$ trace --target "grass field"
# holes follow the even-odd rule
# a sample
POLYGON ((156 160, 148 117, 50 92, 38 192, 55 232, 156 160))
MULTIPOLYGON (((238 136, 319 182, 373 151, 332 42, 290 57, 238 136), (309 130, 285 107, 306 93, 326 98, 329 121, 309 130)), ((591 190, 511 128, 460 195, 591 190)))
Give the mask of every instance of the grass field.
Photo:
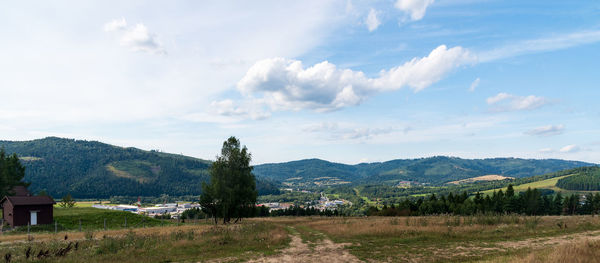
MULTIPOLYGON (((557 181, 563 178, 567 177, 572 175, 566 175, 564 176, 556 177, 544 180, 529 183, 513 186, 515 192, 520 192, 525 191, 529 188, 534 189, 534 188, 541 189, 550 189, 556 192, 568 193, 575 192, 563 189, 556 186, 557 181)), ((491 194, 495 191, 501 190, 501 189, 505 192, 507 188, 499 188, 481 192, 484 194, 491 194)))
POLYGON ((308 217, 254 218, 245 220, 240 224, 216 227, 204 222, 144 228, 101 231, 68 232, 69 239, 64 241, 63 234, 44 233, 36 234, 27 242, 27 235, 16 235, 0 236, 0 258, 10 252, 15 262, 25 261, 25 252, 30 246, 35 254, 48 250, 50 254, 41 258, 42 262, 202 262, 373 262, 594 262, 600 255, 600 217, 584 216, 560 216, 530 217, 514 215, 480 215, 467 217, 456 216, 340 218, 308 217), (64 255, 59 252, 69 246, 69 242, 78 242, 78 248, 64 255))
MULTIPOLYGON (((109 229, 135 228, 168 225, 172 224, 171 222, 152 218, 128 212, 112 210, 107 210, 88 207, 58 208, 54 207, 54 222, 56 222, 56 227, 58 231, 74 231, 79 230, 81 221, 81 231, 91 231, 104 229, 106 219, 106 228, 109 229), (125 225, 127 221, 127 226, 125 225)), ((55 232, 55 224, 43 225, 31 226, 30 231, 37 232, 55 232)), ((9 233, 12 234, 22 233, 27 231, 27 227, 20 227, 9 233)))

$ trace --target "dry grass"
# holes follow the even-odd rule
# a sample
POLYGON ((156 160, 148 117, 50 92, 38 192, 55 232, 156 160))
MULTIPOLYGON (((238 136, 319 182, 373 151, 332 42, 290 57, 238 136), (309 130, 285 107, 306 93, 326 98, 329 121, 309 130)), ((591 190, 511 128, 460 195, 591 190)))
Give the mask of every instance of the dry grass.
MULTIPOLYGON (((108 237, 119 237, 131 232, 136 233, 134 234, 143 236, 156 235, 166 235, 176 231, 193 231, 197 233, 206 232, 213 227, 209 225, 183 225, 179 226, 153 227, 144 228, 99 231, 94 231, 93 234, 95 238, 108 237)), ((67 236, 68 240, 80 240, 85 239, 85 235, 89 232, 60 232, 56 234, 50 233, 34 234, 30 235, 33 239, 33 241, 41 241, 64 240, 65 236, 67 236)), ((3 244, 13 242, 23 242, 28 241, 28 234, 21 234, 19 235, 0 235, 0 244, 3 244)))
POLYGON ((592 263, 600 261, 600 240, 590 240, 586 240, 571 242, 555 247, 541 251, 532 252, 523 257, 513 257, 505 261, 508 262, 539 263, 544 263, 548 262, 557 263, 592 263))
POLYGON ((332 236, 347 237, 361 235, 388 236, 396 236, 400 234, 413 233, 431 233, 444 234, 448 232, 450 227, 453 232, 468 234, 471 233, 495 232, 500 229, 519 229, 534 228, 545 229, 549 232, 562 232, 569 231, 570 227, 575 231, 579 228, 586 226, 600 225, 600 217, 582 216, 547 216, 543 217, 511 216, 477 216, 469 217, 447 216, 440 216, 430 217, 395 217, 343 218, 327 219, 319 218, 311 220, 289 219, 281 222, 303 224, 332 236), (567 229, 561 229, 558 224, 567 225, 567 229))
POLYGON ((30 249, 36 253, 40 251, 50 251, 48 256, 43 257, 43 262, 173 262, 194 262, 212 260, 231 259, 237 262, 241 259, 256 258, 270 255, 283 248, 289 243, 288 233, 282 228, 267 223, 255 222, 249 222, 242 224, 224 226, 202 225, 190 225, 107 231, 99 231, 92 234, 79 232, 68 232, 69 239, 64 241, 64 233, 57 235, 50 235, 44 234, 32 235, 35 239, 31 242, 17 240, 12 242, 8 241, 0 243, 0 256, 11 254, 14 262, 25 261, 26 250, 30 249), (72 250, 65 255, 58 255, 59 250, 78 243, 78 249, 72 250))
MULTIPOLYGON (((82 245, 82 250, 60 259, 69 262, 99 262, 114 260, 125 262, 142 261, 154 262, 170 260, 180 262, 214 260, 219 261, 236 261, 261 258, 278 259, 278 256, 269 257, 287 245, 291 234, 302 239, 300 247, 306 247, 305 251, 320 253, 316 249, 330 240, 340 244, 347 244, 345 248, 339 247, 332 250, 343 254, 348 252, 360 259, 371 262, 471 262, 485 260, 489 262, 593 262, 599 256, 597 251, 600 247, 600 217, 584 216, 551 216, 541 217, 480 215, 472 217, 443 216, 411 217, 328 218, 324 217, 292 217, 247 219, 241 224, 215 227, 207 224, 158 227, 121 230, 97 231, 92 234, 94 239, 82 232, 67 232, 70 240, 78 240, 82 245)), ((7 251, 23 252, 25 246, 51 244, 65 245, 64 234, 35 234, 33 242, 26 242, 27 235, 0 236, 0 256, 7 251)))
POLYGON ((493 181, 511 179, 515 179, 512 177, 508 177, 500 175, 485 175, 483 176, 475 177, 466 179, 449 182, 447 183, 450 184, 457 184, 470 183, 480 181, 493 181))
POLYGON ((304 240, 323 238, 317 233, 322 233, 335 242, 352 244, 348 248, 352 254, 363 260, 378 262, 408 261, 413 262, 458 262, 486 260, 515 255, 526 256, 531 250, 539 251, 574 239, 583 240, 589 235, 596 235, 600 240, 600 217, 584 216, 558 216, 532 217, 513 215, 497 216, 487 215, 468 217, 446 216, 410 217, 331 218, 318 217, 308 218, 281 218, 253 219, 286 226, 294 226, 304 240))

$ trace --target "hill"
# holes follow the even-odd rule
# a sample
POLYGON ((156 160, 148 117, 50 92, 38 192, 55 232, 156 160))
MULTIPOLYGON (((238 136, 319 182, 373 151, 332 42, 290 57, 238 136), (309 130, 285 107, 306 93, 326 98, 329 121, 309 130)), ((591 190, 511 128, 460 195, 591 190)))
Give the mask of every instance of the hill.
MULTIPOLYGON (((529 188, 533 189, 535 188, 547 192, 556 192, 571 193, 589 191, 596 191, 600 190, 596 188, 588 187, 592 185, 589 180, 598 180, 600 176, 600 167, 596 166, 589 166, 565 170, 527 178, 520 179, 513 182, 515 192, 521 192, 525 191, 529 188), (583 182, 582 185, 578 183, 583 182)), ((492 192, 500 190, 506 191, 506 187, 484 191, 481 193, 488 194, 492 194, 492 192)))
POLYGON ((600 167, 589 167, 580 169, 577 173, 571 176, 564 178, 562 178, 556 182, 556 186, 565 189, 569 190, 588 191, 600 191, 600 167))
POLYGON ((411 181, 423 184, 430 184, 439 185, 450 182, 481 176, 493 174, 508 177, 521 178, 544 174, 572 168, 593 165, 584 162, 549 159, 540 160, 532 159, 506 158, 476 159, 471 160, 453 157, 438 156, 429 158, 393 160, 379 163, 363 163, 355 165, 349 165, 329 162, 317 159, 311 159, 275 164, 256 165, 254 172, 259 177, 270 178, 280 181, 289 186, 336 185, 350 183, 376 183, 394 185, 401 181, 411 181))
MULTIPOLYGON (((43 139, 28 141, 0 141, 0 148, 4 148, 8 153, 17 153, 26 168, 25 180, 31 183, 30 190, 35 193, 44 190, 57 198, 70 193, 77 198, 107 198, 113 196, 159 196, 164 193, 172 196, 199 195, 202 182, 208 181, 210 161, 175 154, 120 147, 98 142, 49 137, 43 139)), ((518 178, 527 177, 571 168, 592 165, 588 163, 560 160, 533 160, 509 158, 479 159, 473 160, 442 156, 417 159, 394 160, 378 163, 365 163, 354 165, 335 163, 317 159, 300 160, 284 163, 256 165, 254 171, 256 176, 259 194, 277 194, 281 181, 285 187, 301 187, 312 188, 354 184, 395 185, 401 181, 410 181, 422 184, 441 185, 448 182, 492 174, 518 178)))
MULTIPOLYGON (((0 141, 0 148, 4 148, 9 153, 17 153, 26 168, 25 181, 31 182, 30 191, 35 193, 44 190, 54 197, 59 197, 70 193, 77 198, 107 198, 111 196, 158 196, 162 194, 167 194, 172 196, 195 195, 200 195, 201 184, 209 179, 209 173, 210 161, 185 156, 154 151, 146 151, 135 148, 124 148, 94 141, 87 141, 51 137, 43 139, 28 141, 0 141)), ((259 190, 268 193, 279 191, 270 183, 263 180, 256 183, 259 190)))

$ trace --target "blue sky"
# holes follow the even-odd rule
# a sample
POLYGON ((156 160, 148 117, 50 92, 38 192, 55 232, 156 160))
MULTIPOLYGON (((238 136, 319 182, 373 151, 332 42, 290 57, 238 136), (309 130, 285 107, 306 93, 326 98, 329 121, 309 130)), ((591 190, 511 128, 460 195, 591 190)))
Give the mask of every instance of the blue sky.
POLYGON ((32 1, 4 2, 0 11, 0 91, 0 139, 25 140, 54 136, 91 140, 213 159, 228 136, 237 136, 253 153, 254 163, 278 162, 309 158, 317 158, 346 163, 370 162, 441 155, 475 158, 497 157, 554 158, 600 162, 600 108, 598 104, 600 76, 600 3, 596 1, 393 0, 387 1, 317 1, 84 1, 32 1))

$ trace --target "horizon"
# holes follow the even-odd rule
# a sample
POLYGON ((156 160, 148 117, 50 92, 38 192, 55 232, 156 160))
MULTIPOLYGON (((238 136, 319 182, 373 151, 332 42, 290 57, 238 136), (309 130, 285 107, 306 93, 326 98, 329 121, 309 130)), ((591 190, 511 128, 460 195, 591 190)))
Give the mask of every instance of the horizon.
POLYGON ((265 1, 244 3, 223 1, 204 3, 188 1, 157 3, 89 1, 83 2, 13 2, 0 9, 0 31, 5 37, 0 44, 0 89, 4 98, 0 108, 0 137, 4 140, 29 140, 51 136, 88 140, 179 154, 209 160, 218 154, 224 140, 233 134, 252 152, 254 161, 261 164, 316 158, 346 164, 383 162, 387 160, 425 158, 429 156, 455 156, 466 159, 502 158, 497 156, 531 159, 556 159, 600 163, 600 110, 597 105, 600 61, 600 2, 528 2, 442 0, 428 1, 413 0, 373 1, 344 0, 298 2, 265 1))
MULTIPOLYGON (((539 159, 533 158, 523 158, 508 156, 501 156, 481 158, 466 158, 458 156, 438 155, 433 156, 427 156, 408 158, 394 158, 381 161, 373 162, 351 163, 345 163, 319 158, 307 158, 290 160, 278 162, 256 163, 253 166, 259 165, 276 164, 310 160, 318 160, 332 163, 355 166, 353 165, 368 164, 381 163, 398 160, 414 160, 441 157, 452 159, 452 158, 456 158, 464 160, 475 160, 498 159, 514 159, 537 160, 557 160, 588 163, 594 165, 598 165, 598 163, 581 161, 581 160, 564 159, 546 158, 539 159)), ((180 153, 165 152, 157 149, 144 149, 131 146, 117 145, 108 143, 101 141, 59 137, 53 136, 49 136, 47 137, 29 140, 9 141, 7 142, 27 142, 52 138, 66 140, 70 140, 101 143, 116 147, 125 148, 133 148, 147 152, 154 151, 166 154, 179 155, 199 159, 206 161, 214 161, 211 159, 201 158, 180 153)), ((6 140, 0 140, 1 141, 8 141, 6 140)))

